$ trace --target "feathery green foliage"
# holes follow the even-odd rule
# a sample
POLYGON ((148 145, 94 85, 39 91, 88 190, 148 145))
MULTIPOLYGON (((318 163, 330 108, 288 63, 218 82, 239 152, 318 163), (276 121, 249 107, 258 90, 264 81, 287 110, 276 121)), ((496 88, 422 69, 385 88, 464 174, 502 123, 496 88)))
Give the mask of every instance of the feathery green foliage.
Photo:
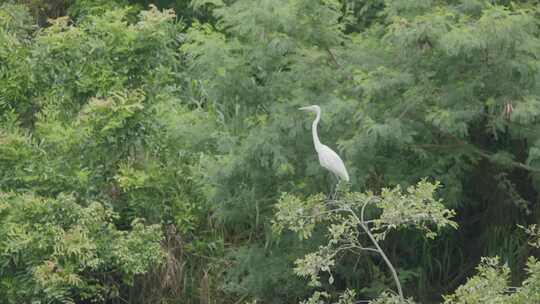
MULTIPOLYGON (((536 264, 527 258, 538 253, 528 248, 526 232, 535 232, 537 224, 540 168, 540 57, 540 12, 536 1, 478 0, 433 1, 359 0, 112 0, 7 0, 0 3, 0 191, 9 197, 8 210, 36 201, 54 205, 68 200, 72 211, 55 210, 84 217, 79 211, 100 206, 111 217, 96 219, 125 249, 102 250, 94 246, 101 236, 93 233, 90 227, 62 226, 62 219, 47 222, 58 238, 42 240, 49 246, 60 246, 66 233, 72 233, 82 249, 67 261, 52 261, 64 272, 46 274, 54 253, 32 247, 16 269, 39 269, 43 275, 54 275, 54 286, 47 295, 32 271, 13 273, 2 268, 0 279, 17 277, 22 283, 2 285, 0 293, 16 304, 31 299, 53 302, 106 298, 134 303, 233 303, 252 300, 258 303, 285 303, 335 301, 347 290, 343 304, 355 298, 390 304, 402 299, 384 291, 395 286, 382 260, 347 253, 332 265, 333 285, 322 279, 318 296, 294 273, 294 262, 328 243, 326 228, 341 236, 354 229, 343 222, 324 227, 325 217, 298 217, 332 211, 320 204, 332 190, 335 182, 318 164, 310 133, 310 119, 296 108, 314 103, 321 106, 320 138, 343 158, 351 178, 350 201, 361 199, 360 194, 382 198, 364 209, 383 252, 397 265, 405 295, 425 304, 445 301, 440 297, 457 289, 453 302, 479 296, 468 289, 485 282, 489 273, 505 273, 505 284, 524 287, 514 296, 503 293, 489 294, 516 303, 534 295, 536 264), (429 183, 414 187, 422 179, 438 181, 437 200, 424 199, 436 208, 426 215, 424 201, 405 198, 434 191, 429 183), (114 284, 90 271, 88 252, 103 260, 99 270, 112 271, 114 284), (162 250, 151 259, 124 251, 131 246, 155 250, 158 241, 162 250), (500 263, 481 264, 481 272, 466 283, 482 256, 499 256, 500 263), (276 217, 302 238, 271 223, 276 217), (452 225, 451 216, 460 229, 439 231, 437 226, 452 225), (422 224, 426 216, 439 219, 430 225, 422 224), (126 257, 125 263, 112 259, 113 253, 126 257)), ((23 227, 29 219, 6 211, 0 227, 23 227)), ((1 252, 3 260, 13 262, 9 252, 1 252)), ((32 237, 39 238, 47 231, 33 231, 32 237)))
POLYGON ((131 231, 123 231, 116 229, 113 223, 119 216, 109 208, 97 202, 90 202, 87 206, 79 205, 73 196, 61 195, 56 199, 40 197, 28 194, 1 193, 0 198, 0 248, 2 252, 0 259, 1 286, 0 297, 9 303, 31 302, 70 303, 87 300, 96 301, 106 301, 118 296, 121 282, 131 284, 135 276, 146 272, 162 260, 162 252, 160 247, 161 231, 158 225, 146 226, 140 221, 131 222, 131 231))

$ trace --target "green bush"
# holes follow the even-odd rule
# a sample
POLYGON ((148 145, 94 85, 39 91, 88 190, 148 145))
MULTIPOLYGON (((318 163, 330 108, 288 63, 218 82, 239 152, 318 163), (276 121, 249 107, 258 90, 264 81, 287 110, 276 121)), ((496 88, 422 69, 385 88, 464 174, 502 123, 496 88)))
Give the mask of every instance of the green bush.
MULTIPOLYGON (((115 290, 108 281, 93 278, 86 260, 79 261, 84 273, 72 268, 56 281, 63 285, 72 274, 82 281, 58 294, 83 303, 91 294, 136 303, 210 303, 252 300, 267 303, 298 303, 313 291, 294 274, 294 261, 326 244, 325 227, 305 230, 303 242, 289 234, 277 239, 272 230, 275 207, 285 200, 302 203, 314 193, 331 192, 335 182, 318 164, 309 129, 311 121, 296 108, 315 103, 322 107, 320 139, 341 154, 351 177, 351 192, 393 197, 369 217, 381 215, 380 230, 405 218, 414 221, 422 205, 401 201, 401 192, 423 179, 440 181, 441 207, 455 209, 460 229, 427 241, 433 226, 422 226, 420 230, 399 230, 381 236, 381 247, 398 267, 405 295, 426 303, 435 302, 472 272, 481 256, 498 256, 509 267, 508 282, 521 282, 526 275, 526 237, 517 225, 537 224, 540 160, 538 123, 540 114, 539 11, 536 1, 494 1, 472 0, 441 1, 351 0, 114 0, 7 0, 0 3, 0 191, 12 199, 29 197, 48 202, 72 200, 82 209, 98 203, 115 216, 107 220, 112 230, 135 234, 141 222, 159 226, 165 237, 163 264, 146 267, 143 274, 122 278, 132 265, 108 259, 100 265, 114 271, 115 290), (81 286, 98 286, 94 293, 83 291, 81 286), (397 189, 378 194, 381 188, 397 189)), ((394 284, 382 260, 348 254, 333 269, 333 284, 318 294, 320 299, 336 299, 347 290, 342 300, 377 297, 394 284)), ((41 290, 32 272, 22 278, 33 290, 16 290, 13 284, 0 293, 22 292, 26 299, 10 293, 10 301, 24 301, 41 290)), ((48 255, 33 247, 27 254, 49 260, 48 255)), ((376 301, 396 302, 395 294, 386 293, 376 301)), ((35 260, 28 267, 39 267, 44 261, 35 260)), ((83 251, 91 253, 93 247, 85 243, 83 251)), ((468 298, 463 288, 459 297, 468 298)), ((8 260, 12 254, 0 252, 8 260)))
POLYGON ((152 267, 156 267, 164 258, 160 243, 161 231, 158 225, 147 226, 139 221, 132 222, 130 231, 122 231, 115 228, 114 221, 119 216, 109 208, 98 202, 82 204, 71 195, 60 194, 56 199, 40 197, 32 194, 1 193, 0 198, 0 278, 0 297, 9 303, 73 303, 84 300, 105 301, 118 297, 123 284, 132 284, 135 276, 145 273, 152 267))

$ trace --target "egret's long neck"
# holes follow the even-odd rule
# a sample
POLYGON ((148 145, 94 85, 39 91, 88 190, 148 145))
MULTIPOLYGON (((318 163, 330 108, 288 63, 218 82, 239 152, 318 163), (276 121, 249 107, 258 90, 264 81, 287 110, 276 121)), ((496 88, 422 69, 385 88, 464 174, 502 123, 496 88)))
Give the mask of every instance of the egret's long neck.
POLYGON ((313 140, 316 151, 319 151, 319 147, 321 146, 321 143, 318 136, 318 132, 317 129, 321 114, 320 111, 317 111, 316 113, 316 117, 312 124, 312 128, 313 140))

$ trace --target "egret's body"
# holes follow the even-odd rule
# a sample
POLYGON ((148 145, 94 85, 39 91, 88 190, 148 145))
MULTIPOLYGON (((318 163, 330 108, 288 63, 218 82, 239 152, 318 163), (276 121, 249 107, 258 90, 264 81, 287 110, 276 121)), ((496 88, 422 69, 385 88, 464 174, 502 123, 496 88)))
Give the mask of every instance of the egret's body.
POLYGON ((312 131, 314 146, 319 158, 320 165, 334 174, 338 178, 348 182, 349 180, 349 176, 345 166, 342 160, 337 153, 327 146, 321 143, 319 139, 318 134, 317 127, 320 120, 321 112, 320 107, 316 105, 309 106, 300 108, 300 110, 310 111, 316 113, 316 117, 312 124, 312 131))

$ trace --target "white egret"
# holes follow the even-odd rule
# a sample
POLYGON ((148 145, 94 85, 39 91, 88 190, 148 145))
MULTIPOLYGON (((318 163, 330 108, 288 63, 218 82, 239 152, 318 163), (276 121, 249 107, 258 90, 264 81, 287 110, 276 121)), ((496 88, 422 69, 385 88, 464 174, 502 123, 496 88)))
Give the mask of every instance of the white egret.
POLYGON ((347 182, 349 181, 349 176, 345 166, 342 160, 337 153, 327 146, 321 143, 319 139, 318 134, 317 127, 320 120, 321 114, 321 108, 317 105, 308 106, 299 108, 299 110, 307 111, 316 113, 316 117, 312 124, 312 131, 314 146, 316 151, 318 155, 320 165, 325 168, 331 172, 339 179, 341 179, 347 182))

